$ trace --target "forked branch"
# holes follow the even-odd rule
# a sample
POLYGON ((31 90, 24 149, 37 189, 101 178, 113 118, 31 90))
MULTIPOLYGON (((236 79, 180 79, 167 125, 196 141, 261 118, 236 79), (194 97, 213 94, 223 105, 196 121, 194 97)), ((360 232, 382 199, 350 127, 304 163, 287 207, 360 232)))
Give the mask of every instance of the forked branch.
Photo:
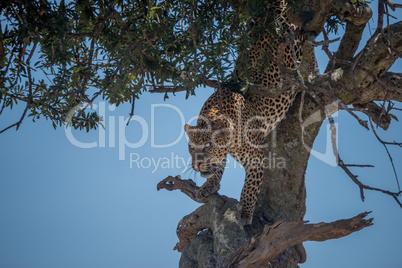
POLYGON ((178 190, 180 190, 192 199, 197 202, 201 203, 199 199, 197 199, 196 194, 200 187, 196 186, 196 183, 192 180, 190 179, 186 180, 182 180, 180 176, 178 175, 174 177, 170 176, 169 176, 160 182, 158 183, 157 188, 158 192, 161 189, 165 189, 169 191, 178 190))

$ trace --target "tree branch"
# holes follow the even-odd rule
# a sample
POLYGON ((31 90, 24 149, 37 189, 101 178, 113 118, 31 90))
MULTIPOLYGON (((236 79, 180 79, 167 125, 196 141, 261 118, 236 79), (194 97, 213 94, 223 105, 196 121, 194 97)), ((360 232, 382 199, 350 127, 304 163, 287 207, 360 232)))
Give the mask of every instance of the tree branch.
MULTIPOLYGON (((195 250, 191 247, 197 247, 197 243, 191 244, 191 240, 200 232, 205 229, 210 229, 213 234, 214 245, 213 256, 219 262, 228 264, 233 258, 233 254, 243 245, 246 240, 246 234, 239 213, 239 201, 216 193, 208 196, 203 200, 206 203, 190 214, 184 217, 178 224, 176 232, 179 240, 174 249, 184 253, 181 255, 191 258, 195 250)), ((194 197, 198 189, 199 189, 192 180, 181 180, 180 176, 170 176, 158 183, 157 190, 166 189, 170 191, 178 189, 187 195, 196 202, 201 202, 194 197)), ((205 263, 206 259, 200 261, 198 253, 195 261, 205 263)), ((189 265, 184 265, 184 267, 189 267, 189 265)))
POLYGON ((270 226, 266 226, 261 234, 253 237, 243 246, 238 251, 235 258, 229 267, 233 268, 242 267, 258 267, 269 262, 281 252, 287 248, 305 241, 323 241, 343 237, 369 226, 373 225, 372 219, 364 219, 370 212, 364 212, 350 219, 340 220, 334 222, 328 223, 308 224, 304 221, 294 222, 279 222, 270 226))
POLYGON ((382 129, 387 130, 391 122, 391 116, 390 116, 386 114, 381 116, 382 112, 382 108, 378 106, 375 102, 371 101, 371 102, 360 104, 355 104, 353 105, 355 109, 367 115, 371 120, 375 122, 377 126, 381 127, 382 129))
MULTIPOLYGON (((354 60, 357 65, 369 70, 376 76, 380 77, 391 68, 395 61, 395 60, 399 58, 398 54, 390 50, 389 48, 378 35, 374 35, 374 40, 371 45, 365 47, 364 52, 366 53, 362 53, 363 51, 356 56, 354 60), (361 58, 359 54, 363 54, 361 58), (361 59, 358 62, 357 59, 361 59)), ((384 36, 390 40, 392 40, 393 48, 399 51, 402 51, 402 21, 401 21, 384 28, 384 36)), ((364 76, 368 76, 366 73, 364 76)))
POLYGON ((196 183, 190 179, 186 180, 182 180, 180 176, 179 175, 174 177, 170 176, 169 176, 160 182, 159 182, 157 186, 157 190, 164 189, 169 190, 167 191, 179 190, 188 196, 193 200, 200 203, 205 203, 196 197, 196 194, 200 187, 196 186, 196 183))
MULTIPOLYGON (((354 5, 347 1, 340 0, 336 0, 333 7, 337 9, 337 14, 341 20, 347 21, 345 31, 336 53, 334 53, 334 57, 337 59, 350 61, 353 57, 357 49, 361 39, 366 24, 372 16, 372 10, 367 4, 361 3, 354 5)), ((330 70, 332 65, 331 60, 327 67, 326 72, 330 70)), ((335 66, 335 68, 340 66, 335 66)))
POLYGON ((382 83, 392 90, 386 90, 386 88, 377 81, 369 85, 365 88, 361 94, 361 102, 366 103, 372 101, 380 101, 384 100, 388 91, 388 100, 393 100, 397 101, 402 102, 402 74, 400 73, 386 72, 381 78, 382 83))

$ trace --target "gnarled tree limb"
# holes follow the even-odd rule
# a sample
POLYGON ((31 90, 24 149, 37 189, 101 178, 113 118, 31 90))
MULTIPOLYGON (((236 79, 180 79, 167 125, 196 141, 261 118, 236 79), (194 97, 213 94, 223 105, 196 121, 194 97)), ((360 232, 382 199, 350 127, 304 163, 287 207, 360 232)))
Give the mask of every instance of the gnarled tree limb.
POLYGON ((329 223, 307 224, 303 221, 295 222, 280 222, 270 226, 266 226, 261 234, 253 237, 239 249, 234 260, 229 267, 233 268, 260 267, 269 262, 282 251, 289 247, 305 241, 323 241, 343 237, 372 225, 372 219, 364 219, 370 212, 364 212, 350 219, 336 221, 329 223))
MULTIPOLYGON (((334 53, 334 58, 342 60, 351 60, 356 52, 360 42, 366 24, 372 16, 372 11, 367 4, 361 3, 353 5, 348 1, 340 0, 335 0, 333 8, 336 10, 336 14, 340 17, 341 20, 347 21, 345 31, 336 53, 334 53)), ((331 63, 327 67, 326 72, 333 67, 331 63)), ((335 68, 340 66, 338 64, 335 68)))
POLYGON ((181 178, 179 175, 174 177, 170 176, 169 176, 160 182, 158 183, 157 188, 158 192, 161 189, 165 189, 169 191, 178 190, 176 189, 180 190, 188 196, 193 200, 200 203, 204 203, 196 197, 196 193, 199 189, 201 187, 196 186, 196 183, 192 180, 191 179, 185 180, 181 180, 181 178))
MULTIPOLYGON (((239 209, 239 201, 216 193, 208 196, 202 201, 206 203, 190 214, 181 219, 177 227, 177 234, 179 241, 173 249, 183 252, 182 256, 186 256, 186 258, 191 258, 194 245, 190 242, 197 234, 205 229, 211 230, 213 234, 214 247, 213 252, 213 256, 209 256, 220 262, 228 264, 232 259, 234 252, 243 245, 246 240, 246 233, 243 228, 243 224, 238 213, 239 209)), ((178 189, 187 195, 192 199, 198 202, 201 202, 194 198, 196 191, 199 189, 192 180, 181 180, 180 176, 170 176, 158 183, 157 190, 163 189, 172 190, 178 189)), ((179 265, 181 267, 188 267, 188 263, 179 265)), ((206 262, 205 256, 201 262, 206 262)), ((199 263, 201 259, 197 259, 196 262, 199 263)))

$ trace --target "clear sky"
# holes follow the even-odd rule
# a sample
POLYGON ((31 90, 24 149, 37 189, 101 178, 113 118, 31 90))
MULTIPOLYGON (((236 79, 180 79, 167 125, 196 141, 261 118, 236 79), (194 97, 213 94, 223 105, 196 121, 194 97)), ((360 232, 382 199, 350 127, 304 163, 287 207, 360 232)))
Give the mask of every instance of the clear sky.
MULTIPOLYGON (((10 130, 0 135, 0 268, 94 267, 177 267, 180 254, 172 250, 178 240, 175 233, 178 220, 195 210, 199 205, 180 192, 156 191, 157 183, 169 175, 181 174, 183 178, 191 177, 200 185, 204 180, 192 170, 182 173, 188 169, 190 161, 183 126, 197 116, 203 104, 213 91, 209 88, 199 88, 187 101, 181 92, 163 102, 163 94, 144 94, 136 104, 134 120, 126 127, 130 104, 115 108, 104 102, 98 102, 95 108, 104 115, 106 129, 87 132, 71 131, 61 128, 54 130, 49 121, 33 122, 26 118, 19 131, 10 130)), ((374 217, 374 226, 340 239, 323 242, 305 242, 308 259, 301 267, 315 268, 322 267, 366 267, 402 267, 402 250, 400 246, 402 239, 402 210, 390 196, 366 191, 366 202, 361 201, 358 187, 337 167, 333 167, 312 156, 306 175, 307 199, 307 212, 305 219, 312 222, 331 221, 352 217, 364 211, 373 211, 370 217, 374 217)), ((360 164, 374 164, 375 168, 353 169, 362 182, 397 192, 397 186, 386 152, 371 132, 361 128, 346 112, 339 112, 335 118, 339 133, 339 150, 345 162, 360 164)), ((220 193, 235 198, 239 198, 244 179, 244 172, 239 166, 231 164, 225 172, 220 193)), ((393 122, 388 132, 377 130, 384 140, 402 141, 402 123, 393 122)), ((325 153, 327 141, 327 124, 324 124, 314 148, 318 153, 325 153)), ((0 129, 18 120, 22 109, 0 116, 0 129)), ((402 148, 390 148, 398 173, 402 177, 402 148)), ((325 68, 325 56, 317 50, 320 68, 325 68)), ((401 73, 402 63, 400 59, 391 70, 401 73)), ((371 28, 375 27, 375 21, 370 21, 371 28)), ((402 121, 402 113, 395 113, 402 121)), ((402 13, 393 13, 401 19, 402 13)))

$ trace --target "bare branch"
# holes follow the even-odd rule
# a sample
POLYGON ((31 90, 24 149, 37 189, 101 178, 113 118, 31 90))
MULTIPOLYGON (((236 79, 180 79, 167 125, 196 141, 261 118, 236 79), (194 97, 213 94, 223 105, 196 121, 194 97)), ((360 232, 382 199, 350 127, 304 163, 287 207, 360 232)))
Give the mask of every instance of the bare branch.
POLYGON ((13 128, 15 125, 17 128, 20 122, 19 120, 19 122, 12 124, 5 128, 0 131, 0 134, 8 130, 9 129, 13 128))
POLYGON ((394 11, 397 9, 395 8, 402 8, 402 4, 398 4, 392 3, 392 2, 388 0, 384 0, 384 3, 388 6, 394 11))
POLYGON ((126 126, 128 126, 131 119, 134 115, 135 104, 136 96, 135 91, 133 91, 132 96, 132 100, 131 111, 129 115, 130 115, 128 120, 126 126))
POLYGON ((367 167, 375 167, 372 165, 366 165, 352 164, 343 164, 347 167, 362 167, 360 168, 367 167))
POLYGON ((170 176, 169 176, 160 182, 158 183, 157 188, 158 192, 161 189, 165 189, 169 191, 178 190, 180 190, 192 199, 197 202, 202 203, 196 196, 196 194, 200 187, 196 186, 196 183, 190 179, 186 180, 182 180, 180 176, 179 175, 174 177, 170 176))
MULTIPOLYGON (((314 90, 323 94, 329 96, 334 100, 332 101, 338 101, 339 107, 344 110, 348 112, 351 115, 357 120, 358 120, 359 124, 368 130, 369 129, 368 126, 367 121, 365 121, 360 118, 350 109, 347 106, 341 99, 329 91, 323 88, 317 86, 313 84, 307 83, 306 86, 307 86, 314 90)), ((324 104, 324 102, 321 103, 324 104)))
POLYGON ((357 104, 353 104, 354 108, 359 111, 364 113, 365 114, 369 117, 380 127, 385 130, 387 130, 391 122, 391 116, 385 114, 382 116, 380 116, 382 112, 382 108, 378 106, 375 102, 367 102, 369 103, 357 104))
MULTIPOLYGON (((324 105, 324 103, 310 88, 306 87, 307 92, 319 103, 321 107, 324 107, 324 110, 330 122, 331 136, 333 151, 339 165, 344 171, 352 180, 354 182, 359 186, 361 198, 363 202, 365 198, 364 195, 364 190, 371 190, 376 191, 392 196, 398 204, 398 205, 402 207, 402 203, 398 199, 402 192, 401 191, 397 192, 392 192, 378 188, 368 186, 360 182, 357 178, 357 176, 352 173, 347 167, 351 165, 345 165, 341 158, 337 149, 335 140, 336 130, 333 119, 328 111, 324 105)), ((390 158, 392 165, 392 158, 390 158)), ((395 173, 395 167, 393 167, 394 171, 395 173)), ((399 182, 398 185, 399 188, 399 182)), ((401 144, 396 144, 399 145, 401 144)))
MULTIPOLYGON (((351 4, 350 1, 340 0, 335 0, 333 7, 337 12, 336 13, 340 18, 342 20, 347 21, 346 25, 345 32, 339 45, 338 50, 334 54, 334 58, 342 60, 348 60, 348 61, 352 59, 357 49, 361 39, 366 24, 372 16, 372 11, 370 7, 365 3, 361 3, 351 4)), ((328 64, 326 71, 328 71, 331 66, 328 64)))
POLYGON ((281 252, 287 248, 296 245, 305 241, 323 241, 343 237, 367 227, 373 225, 372 219, 364 219, 370 212, 364 212, 350 219, 340 220, 334 222, 328 223, 307 224, 303 221, 297 222, 279 222, 270 226, 266 226, 261 234, 253 237, 243 246, 239 249, 234 260, 229 267, 233 268, 260 267, 270 261, 281 252))
MULTIPOLYGON (((391 88, 377 76, 378 72, 372 70, 360 65, 355 65, 356 67, 355 73, 353 72, 347 72, 348 76, 345 76, 349 79, 343 79, 341 84, 337 80, 341 77, 345 77, 342 69, 338 69, 335 71, 317 78, 311 83, 305 83, 288 74, 283 65, 279 64, 282 75, 299 86, 305 89, 324 111, 330 122, 331 136, 333 151, 339 165, 352 180, 359 186, 361 198, 364 202, 364 190, 369 190, 378 191, 391 196, 395 199, 398 204, 402 207, 401 203, 398 198, 402 192, 393 192, 365 185, 358 180, 356 175, 353 174, 348 168, 341 159, 336 144, 336 130, 334 122, 330 112, 325 105, 334 100, 334 96, 338 99, 349 99, 347 98, 338 97, 342 94, 332 93, 322 88, 326 85, 331 89, 333 84, 339 90, 341 86, 344 96, 350 96, 350 101, 358 103, 361 103, 360 95, 362 79, 365 83, 369 78, 381 85, 380 90, 377 86, 376 91, 382 91, 385 95, 385 97, 392 93, 394 98, 396 94, 402 96, 402 92, 391 88), (355 85, 355 91, 347 90, 345 92, 345 86, 350 87, 351 85, 355 85), (320 92, 326 97, 324 102, 315 92, 320 92), (320 80, 324 77, 327 77, 327 82, 320 80), (319 84, 315 82, 320 81, 319 84)), ((367 53, 360 57, 364 62, 368 62, 367 56, 373 54, 373 47, 377 49, 383 49, 388 52, 387 47, 376 39, 367 47, 367 53)), ((342 64, 353 67, 352 63, 344 60, 340 60, 330 55, 331 58, 342 64)), ((389 26, 387 30, 391 29, 393 27, 399 27, 402 25, 397 24, 389 26)), ((390 56, 394 61, 397 57, 394 55, 387 56, 389 61, 390 56)), ((344 102, 340 102, 349 112, 349 109, 344 102)), ((378 121, 381 121, 381 111, 378 121)), ((378 59, 379 61, 383 61, 383 59, 378 59)), ((400 47, 402 44, 397 43, 400 47)), ((392 158, 390 157, 392 165, 392 158)), ((395 168, 393 165, 394 171, 395 173, 395 168)), ((378 66, 373 67, 377 68, 378 66)))
POLYGON ((376 132, 371 119, 370 118, 370 122, 372 130, 374 134, 378 140, 384 147, 387 153, 391 163, 394 173, 398 188, 399 192, 400 190, 400 186, 398 177, 393 160, 393 159, 387 147, 387 145, 397 145, 402 147, 402 143, 392 142, 386 142, 381 139, 376 132))
POLYGON ((360 182, 357 178, 357 176, 352 173, 351 172, 343 162, 340 158, 338 163, 339 165, 352 180, 353 182, 359 186, 361 198, 363 202, 365 198, 364 194, 364 190, 370 190, 380 192, 384 194, 388 195, 394 198, 398 205, 402 208, 402 204, 400 200, 398 198, 402 193, 402 191, 397 192, 393 192, 374 187, 371 187, 364 184, 360 182))

